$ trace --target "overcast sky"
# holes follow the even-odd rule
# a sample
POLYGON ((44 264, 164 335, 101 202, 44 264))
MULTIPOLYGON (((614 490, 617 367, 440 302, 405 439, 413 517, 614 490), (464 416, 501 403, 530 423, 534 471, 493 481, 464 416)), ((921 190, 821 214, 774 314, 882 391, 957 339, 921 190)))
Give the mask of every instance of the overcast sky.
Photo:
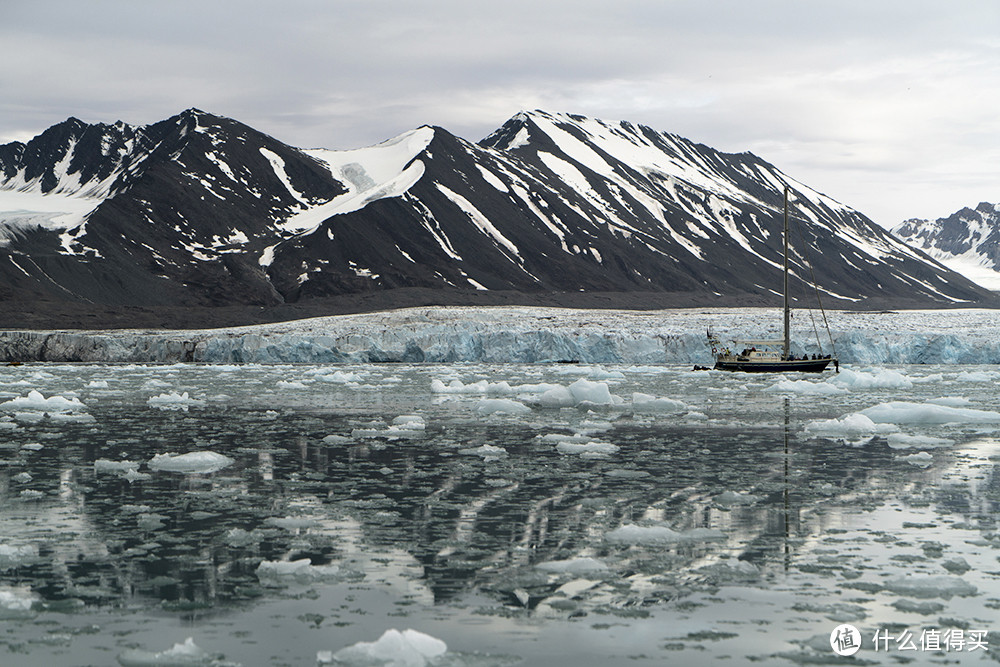
POLYGON ((604 0, 480 2, 476 0, 283 0, 276 1, 0 0, 0 92, 0 143, 27 139, 72 115, 89 122, 154 123, 191 106, 232 117, 298 147, 352 148, 375 143, 423 124, 437 125, 477 142, 521 109, 539 109, 641 123, 729 152, 752 151, 795 178, 889 226, 911 217, 936 218, 981 201, 1000 202, 1000 2, 989 0, 604 0))

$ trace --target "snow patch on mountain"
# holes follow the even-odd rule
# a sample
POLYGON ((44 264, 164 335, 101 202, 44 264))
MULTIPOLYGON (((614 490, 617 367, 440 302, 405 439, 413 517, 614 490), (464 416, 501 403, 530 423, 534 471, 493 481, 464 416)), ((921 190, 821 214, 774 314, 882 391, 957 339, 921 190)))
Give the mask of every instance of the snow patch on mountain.
POLYGON ((280 229, 297 233, 313 231, 328 218, 359 210, 373 201, 391 197, 399 197, 410 189, 424 174, 425 164, 415 158, 427 148, 434 136, 434 129, 425 126, 402 134, 385 142, 367 148, 339 151, 320 149, 311 149, 304 152, 327 166, 332 176, 347 186, 347 192, 327 202, 293 215, 279 225, 280 229))

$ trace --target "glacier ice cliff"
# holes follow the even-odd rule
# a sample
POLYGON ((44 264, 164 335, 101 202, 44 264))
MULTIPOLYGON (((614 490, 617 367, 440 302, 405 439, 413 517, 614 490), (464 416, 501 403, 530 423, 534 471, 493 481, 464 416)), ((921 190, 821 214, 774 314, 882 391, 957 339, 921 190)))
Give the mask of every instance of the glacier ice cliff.
MULTIPOLYGON (((723 339, 780 338, 781 315, 778 309, 683 309, 656 311, 581 310, 523 307, 423 307, 376 313, 325 317, 275 324, 211 330, 0 331, 0 360, 11 361, 270 363, 459 362, 510 363, 559 362, 645 364, 710 364, 712 355, 704 333, 710 328, 723 339)), ((818 314, 812 322, 808 314, 796 310, 791 345, 796 354, 834 351, 844 364, 897 363, 1000 364, 1000 311, 977 309, 868 312, 837 311, 827 314, 834 342, 832 350, 818 314), (816 345, 815 330, 819 330, 822 347, 816 345)))

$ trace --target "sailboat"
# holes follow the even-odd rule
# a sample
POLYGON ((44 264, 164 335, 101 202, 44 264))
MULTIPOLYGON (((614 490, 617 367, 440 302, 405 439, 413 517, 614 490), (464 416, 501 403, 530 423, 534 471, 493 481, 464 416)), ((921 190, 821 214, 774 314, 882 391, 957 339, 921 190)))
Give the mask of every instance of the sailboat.
POLYGON ((790 327, 791 313, 789 301, 788 274, 789 227, 788 218, 788 210, 790 190, 786 184, 784 191, 783 267, 784 337, 780 340, 733 340, 734 348, 724 347, 720 339, 710 330, 707 333, 715 360, 714 370, 773 373, 790 372, 822 372, 832 363, 839 373, 839 360, 833 355, 803 355, 800 359, 790 353, 790 327), (739 352, 734 350, 742 348, 739 352))

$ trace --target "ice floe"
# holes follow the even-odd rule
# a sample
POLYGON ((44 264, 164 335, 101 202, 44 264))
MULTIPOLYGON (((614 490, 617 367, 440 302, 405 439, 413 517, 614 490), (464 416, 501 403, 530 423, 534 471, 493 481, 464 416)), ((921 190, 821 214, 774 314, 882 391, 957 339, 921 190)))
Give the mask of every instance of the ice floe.
POLYGON ((322 565, 313 565, 311 559, 306 558, 292 561, 261 561, 255 572, 261 583, 268 584, 283 585, 291 582, 306 583, 317 581, 341 581, 349 579, 356 579, 362 576, 357 572, 345 569, 336 564, 322 565))
POLYGON ((170 667, 209 666, 217 663, 219 656, 214 656, 195 644, 192 637, 188 637, 184 642, 175 644, 172 648, 159 652, 155 652, 138 649, 128 649, 117 656, 118 662, 123 667, 170 667))
POLYGON ((903 401, 891 401, 862 410, 861 414, 880 424, 932 424, 936 425, 952 423, 995 423, 1000 422, 1000 412, 982 410, 927 403, 918 403, 903 401))
POLYGON ((565 560, 547 561, 536 564, 534 568, 547 572, 561 574, 569 574, 578 576, 583 575, 587 575, 604 574, 609 572, 609 568, 603 561, 589 557, 579 557, 565 560))
POLYGON ((447 654, 447 646, 445 642, 430 635, 412 629, 402 630, 391 629, 384 632, 379 639, 373 642, 360 642, 334 652, 320 651, 317 655, 317 662, 321 665, 341 664, 356 667, 421 667, 437 664, 437 660, 447 654))
POLYGON ((725 534, 719 530, 708 528, 695 528, 685 531, 676 531, 668 526, 661 524, 644 525, 626 524, 605 534, 605 540, 612 543, 636 545, 671 545, 685 543, 713 541, 725 539, 725 534))
POLYGON ((966 597, 975 595, 979 592, 976 587, 957 576, 944 575, 908 574, 903 576, 890 579, 883 584, 886 589, 898 594, 922 599, 933 598, 949 599, 954 596, 966 597))
POLYGON ((490 399, 482 399, 476 404, 475 411, 482 415, 495 414, 525 414, 531 412, 531 408, 524 404, 512 399, 496 398, 490 399))
POLYGON ((234 460, 225 455, 209 451, 197 451, 184 454, 165 453, 156 455, 149 461, 148 465, 151 470, 198 474, 197 473, 205 474, 215 472, 233 464, 234 460))
POLYGON ((586 458, 593 457, 605 457, 617 453, 620 449, 620 447, 611 443, 597 441, 579 442, 562 441, 557 443, 556 449, 560 454, 579 455, 586 458))
POLYGON ((147 405, 163 410, 181 410, 186 412, 191 407, 205 406, 205 401, 190 397, 188 392, 179 393, 175 392, 169 392, 150 397, 147 401, 147 405))

